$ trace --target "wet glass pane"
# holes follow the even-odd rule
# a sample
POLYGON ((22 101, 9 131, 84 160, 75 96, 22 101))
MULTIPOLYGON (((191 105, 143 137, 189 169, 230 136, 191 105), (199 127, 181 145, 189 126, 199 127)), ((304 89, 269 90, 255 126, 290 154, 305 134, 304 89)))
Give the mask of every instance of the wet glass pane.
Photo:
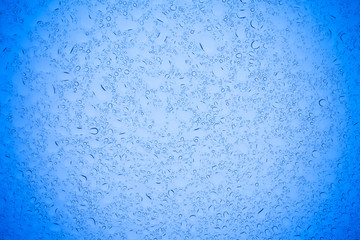
POLYGON ((94 0, 46 1, 4 0, 0 7, 0 239, 210 239, 358 239, 360 235, 360 182, 360 58, 360 5, 358 1, 197 0, 111 1, 94 0))

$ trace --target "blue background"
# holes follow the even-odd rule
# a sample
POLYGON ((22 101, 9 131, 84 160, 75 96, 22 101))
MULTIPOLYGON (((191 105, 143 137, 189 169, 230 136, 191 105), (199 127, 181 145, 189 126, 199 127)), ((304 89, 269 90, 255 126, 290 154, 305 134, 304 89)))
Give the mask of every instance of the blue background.
POLYGON ((358 1, 204 1, 13 1, 7 0, 0 3, 0 239, 360 239, 359 171, 360 147, 360 66, 360 5, 358 1))

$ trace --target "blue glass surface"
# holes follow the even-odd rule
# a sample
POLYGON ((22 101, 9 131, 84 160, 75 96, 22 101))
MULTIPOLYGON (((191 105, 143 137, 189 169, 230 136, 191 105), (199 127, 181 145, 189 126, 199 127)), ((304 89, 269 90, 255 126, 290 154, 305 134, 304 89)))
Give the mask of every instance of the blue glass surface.
POLYGON ((92 0, 46 1, 4 0, 0 7, 0 239, 158 239, 220 239, 360 239, 360 233, 360 29, 360 1, 277 1, 273 0, 115 1, 92 0))

